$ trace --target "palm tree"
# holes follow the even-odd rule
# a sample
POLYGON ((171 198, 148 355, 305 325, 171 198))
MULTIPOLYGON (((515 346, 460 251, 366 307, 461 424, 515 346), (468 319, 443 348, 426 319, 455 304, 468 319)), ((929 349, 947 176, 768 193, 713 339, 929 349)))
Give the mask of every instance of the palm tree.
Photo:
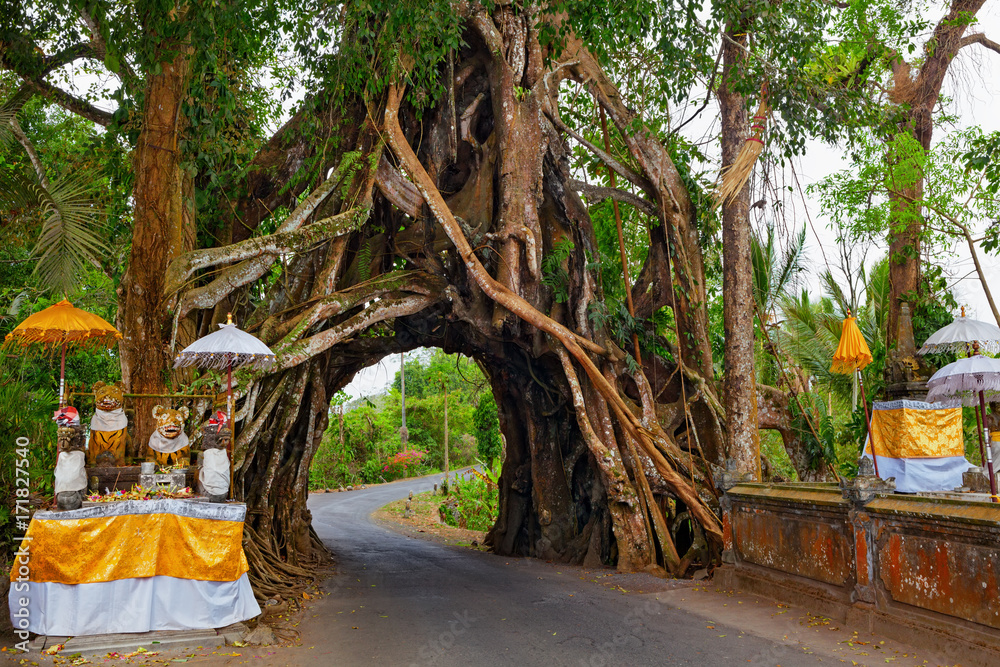
POLYGON ((34 170, 26 169, 16 163, 0 166, 0 209, 8 217, 39 216, 41 224, 33 255, 37 259, 35 274, 43 285, 58 292, 68 293, 78 284, 87 264, 101 265, 99 259, 107 250, 94 230, 97 222, 103 215, 103 209, 94 196, 94 180, 84 172, 74 172, 50 179, 30 140, 20 127, 17 118, 18 106, 8 104, 0 109, 0 152, 16 141, 20 143, 34 170))

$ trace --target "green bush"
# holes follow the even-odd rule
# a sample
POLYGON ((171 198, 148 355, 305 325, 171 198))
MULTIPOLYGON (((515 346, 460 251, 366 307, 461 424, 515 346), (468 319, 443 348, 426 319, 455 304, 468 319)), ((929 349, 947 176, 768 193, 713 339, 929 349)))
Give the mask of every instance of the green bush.
POLYGON ((29 482, 28 490, 33 494, 51 496, 53 489, 53 475, 56 451, 56 433, 52 415, 58 401, 55 393, 48 389, 39 389, 24 378, 25 367, 4 359, 0 364, 0 433, 4 439, 0 443, 0 495, 3 499, 0 505, 0 563, 8 563, 13 553, 13 537, 25 531, 16 524, 17 464, 17 439, 23 437, 28 439, 28 465, 26 478, 29 482))
POLYGON ((496 404, 492 394, 484 394, 480 399, 473 415, 473 421, 478 453, 481 460, 492 462, 501 456, 503 447, 496 404))
POLYGON ((473 470, 454 479, 450 497, 439 507, 445 522, 449 525, 480 531, 488 531, 494 524, 498 515, 498 487, 499 465, 494 465, 492 469, 481 463, 484 472, 473 470), (454 515, 452 508, 457 508, 459 517, 457 521, 454 515))

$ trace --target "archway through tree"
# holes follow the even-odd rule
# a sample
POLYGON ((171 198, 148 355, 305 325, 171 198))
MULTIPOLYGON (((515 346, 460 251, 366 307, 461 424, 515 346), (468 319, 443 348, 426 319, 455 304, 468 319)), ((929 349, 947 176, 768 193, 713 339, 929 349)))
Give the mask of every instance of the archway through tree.
MULTIPOLYGON (((461 19, 461 45, 433 68, 446 90, 430 106, 407 78, 420 64, 406 61, 389 73, 382 93, 324 108, 308 107, 277 135, 275 151, 293 141, 302 125, 320 118, 338 138, 312 185, 303 184, 287 217, 269 234, 182 255, 168 268, 165 289, 175 332, 202 332, 228 310, 276 351, 280 362, 270 374, 240 373, 235 495, 249 505, 247 530, 258 589, 265 595, 280 591, 287 576, 321 552, 306 505, 309 466, 327 424, 329 399, 361 369, 392 353, 433 346, 475 358, 489 375, 508 449, 501 477, 500 516, 487 541, 496 552, 682 574, 697 555, 676 543, 674 524, 683 513, 713 548, 721 545, 711 468, 724 460, 724 413, 715 391, 705 308, 704 276, 691 196, 665 148, 624 104, 609 79, 581 43, 571 41, 555 61, 547 62, 532 18, 504 7, 472 7, 461 19), (581 191, 591 203, 615 197, 642 211, 648 220, 651 248, 633 289, 638 318, 668 307, 673 315, 675 344, 662 340, 662 354, 644 353, 638 366, 630 337, 620 340, 613 334, 591 258, 598 254, 595 233, 581 191), (608 114, 628 164, 597 147, 561 119, 559 96, 571 86, 608 114), (572 141, 578 141, 640 193, 589 186, 573 178, 572 141)), ((258 200, 272 208, 296 193, 283 191, 265 152, 246 180, 258 200)), ((256 214, 248 204, 240 223, 252 231, 256 214)))

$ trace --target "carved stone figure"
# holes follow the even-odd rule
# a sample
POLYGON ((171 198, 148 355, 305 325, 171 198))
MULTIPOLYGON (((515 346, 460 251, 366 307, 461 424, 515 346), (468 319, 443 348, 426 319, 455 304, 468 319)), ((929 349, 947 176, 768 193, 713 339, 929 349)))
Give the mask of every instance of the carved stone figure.
POLYGON ((57 461, 55 469, 55 494, 57 506, 60 510, 71 510, 81 507, 87 486, 87 479, 85 469, 85 451, 83 431, 79 425, 73 426, 59 426, 57 436, 57 461))
POLYGON ((922 359, 917 356, 909 304, 904 302, 901 306, 897 330, 897 346, 889 353, 886 365, 886 380, 891 384, 926 382, 930 374, 922 359))
POLYGON ((199 491, 208 497, 211 502, 224 502, 229 492, 230 478, 230 465, 227 451, 231 438, 231 431, 222 424, 208 423, 202 429, 202 434, 199 479, 199 491))
POLYGON ((150 437, 148 442, 149 450, 147 460, 152 460, 163 466, 180 465, 188 465, 190 460, 190 449, 188 437, 184 431, 185 422, 190 413, 187 407, 174 409, 158 405, 153 408, 152 415, 156 421, 157 427, 150 437))
POLYGON ((120 382, 110 385, 100 382, 93 384, 96 409, 90 425, 90 437, 87 452, 87 465, 118 466, 124 465, 129 438, 127 427, 128 419, 123 409, 124 385, 120 382))

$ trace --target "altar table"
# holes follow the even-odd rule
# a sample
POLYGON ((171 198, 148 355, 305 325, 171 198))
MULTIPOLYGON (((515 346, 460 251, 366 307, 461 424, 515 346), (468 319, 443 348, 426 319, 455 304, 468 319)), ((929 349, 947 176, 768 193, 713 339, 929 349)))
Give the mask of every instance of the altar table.
POLYGON ((248 566, 242 545, 245 504, 215 504, 197 499, 137 500, 92 504, 73 511, 36 511, 23 542, 28 555, 15 559, 8 602, 15 625, 27 614, 29 631, 50 636, 74 636, 100 634, 219 628, 260 615, 247 574, 248 566))

